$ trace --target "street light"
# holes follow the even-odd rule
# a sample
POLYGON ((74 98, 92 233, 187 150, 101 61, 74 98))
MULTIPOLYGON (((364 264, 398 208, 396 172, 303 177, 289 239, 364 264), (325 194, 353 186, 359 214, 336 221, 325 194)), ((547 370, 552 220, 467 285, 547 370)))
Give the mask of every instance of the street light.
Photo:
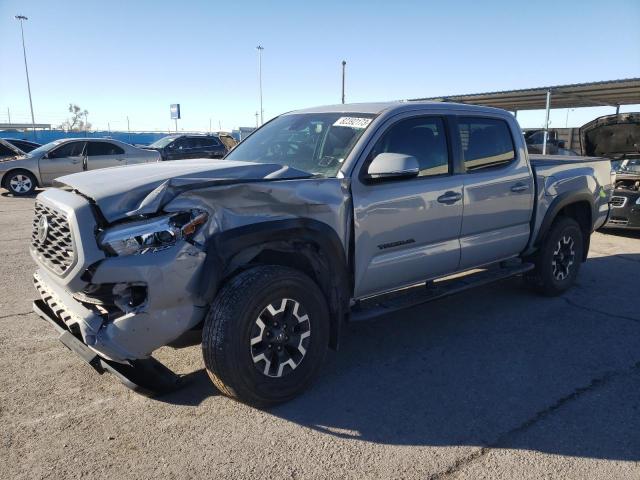
POLYGON ((32 98, 31 94, 29 77, 27 63, 25 42, 24 39, 23 22, 29 19, 27 16, 21 15, 16 15, 15 17, 20 23, 22 40, 23 52, 28 90, 30 107, 34 138, 36 138, 36 132, 34 115, 32 103, 32 98))
POLYGON ((574 108, 567 108, 566 113, 565 124, 565 128, 569 127, 568 126, 568 120, 570 111, 574 111, 576 109, 574 108))
POLYGON ((344 59, 342 62, 342 104, 346 103, 345 102, 345 74, 346 62, 344 59))
POLYGON ((262 82, 262 71, 261 66, 262 52, 265 48, 260 45, 256 47, 258 54, 258 67, 259 87, 260 117, 260 125, 264 124, 263 123, 263 105, 262 82))

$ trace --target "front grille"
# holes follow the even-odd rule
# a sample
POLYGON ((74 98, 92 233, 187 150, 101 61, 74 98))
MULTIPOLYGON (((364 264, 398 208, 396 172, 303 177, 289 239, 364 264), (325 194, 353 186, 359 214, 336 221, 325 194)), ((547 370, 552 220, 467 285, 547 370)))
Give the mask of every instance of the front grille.
POLYGON ((67 271, 75 262, 76 256, 74 244, 70 228, 66 216, 62 213, 55 210, 36 201, 35 208, 31 241, 32 247, 39 259, 57 275, 61 275, 67 271))
POLYGON ((616 208, 620 208, 624 206, 625 205, 627 201, 627 197, 617 196, 612 196, 610 203, 612 207, 616 208))

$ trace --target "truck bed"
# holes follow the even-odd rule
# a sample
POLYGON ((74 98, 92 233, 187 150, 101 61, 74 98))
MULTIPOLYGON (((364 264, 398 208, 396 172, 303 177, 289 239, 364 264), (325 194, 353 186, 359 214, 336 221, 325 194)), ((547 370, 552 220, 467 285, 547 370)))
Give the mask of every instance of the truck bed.
POLYGON ((595 209, 592 213, 593 217, 594 229, 599 228, 606 220, 608 213, 608 202, 613 191, 614 177, 609 159, 598 157, 541 155, 530 155, 529 159, 535 177, 537 202, 534 214, 534 237, 538 232, 545 214, 556 198, 561 200, 564 194, 581 194, 591 196, 597 195, 595 209))

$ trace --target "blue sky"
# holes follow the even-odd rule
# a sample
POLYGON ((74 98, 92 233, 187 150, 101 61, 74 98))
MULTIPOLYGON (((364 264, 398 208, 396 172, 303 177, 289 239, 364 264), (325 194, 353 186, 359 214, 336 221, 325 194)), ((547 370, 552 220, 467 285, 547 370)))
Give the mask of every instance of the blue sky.
MULTIPOLYGON (((254 125, 258 102, 256 44, 264 45, 263 74, 265 120, 287 110, 340 101, 340 61, 347 59, 347 102, 375 101, 500 90, 634 77, 640 76, 640 0, 522 1, 350 1, 344 0, 235 2, 201 1, 83 1, 0 0, 0 122, 6 121, 9 107, 13 121, 30 121, 18 22, 13 17, 19 13, 28 16, 25 32, 36 121, 57 124, 66 118, 66 107, 71 101, 89 110, 89 121, 97 128, 125 129, 128 115, 133 130, 165 130, 171 127, 169 103, 181 103, 183 117, 178 128, 207 131, 211 119, 215 130, 220 121, 224 129, 254 125)), ((577 126, 601 114, 613 113, 611 108, 577 110, 569 113, 568 126, 577 126)), ((542 126, 543 112, 521 112, 518 117, 524 127, 542 126)), ((552 126, 565 126, 566 109, 552 112, 552 126)), ((622 107, 622 111, 640 110, 636 107, 622 107)))

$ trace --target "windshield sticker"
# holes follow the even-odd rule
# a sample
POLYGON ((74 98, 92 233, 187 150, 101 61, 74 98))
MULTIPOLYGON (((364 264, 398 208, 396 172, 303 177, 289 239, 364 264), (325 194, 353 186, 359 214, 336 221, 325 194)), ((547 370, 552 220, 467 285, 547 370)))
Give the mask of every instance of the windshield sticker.
POLYGON ((332 125, 334 126, 351 127, 349 128, 364 129, 369 125, 372 120, 371 118, 353 117, 341 117, 332 125))

